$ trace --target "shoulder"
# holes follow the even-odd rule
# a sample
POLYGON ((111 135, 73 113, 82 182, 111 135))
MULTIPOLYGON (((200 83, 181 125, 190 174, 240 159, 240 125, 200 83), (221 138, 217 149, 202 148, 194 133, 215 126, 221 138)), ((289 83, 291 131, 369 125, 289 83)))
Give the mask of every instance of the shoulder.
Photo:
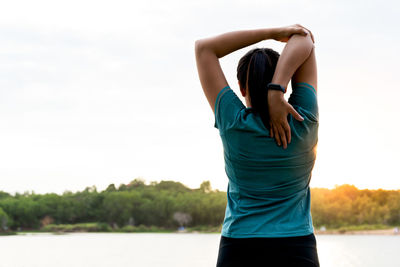
POLYGON ((216 98, 214 106, 215 114, 215 122, 214 126, 222 131, 234 123, 240 112, 246 108, 235 92, 228 86, 221 89, 216 98))
POLYGON ((311 121, 318 122, 319 112, 317 94, 317 92, 313 86, 304 82, 299 83, 292 83, 292 92, 289 98, 289 103, 304 117, 303 115, 307 116, 311 121))

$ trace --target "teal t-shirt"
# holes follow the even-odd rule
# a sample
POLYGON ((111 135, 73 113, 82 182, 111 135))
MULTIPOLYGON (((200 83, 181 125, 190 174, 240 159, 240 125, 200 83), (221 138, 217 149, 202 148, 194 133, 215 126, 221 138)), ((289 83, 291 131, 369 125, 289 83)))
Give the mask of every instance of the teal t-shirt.
POLYGON ((297 121, 289 114, 288 119, 291 130, 292 140, 286 150, 278 146, 273 138, 269 138, 269 133, 258 114, 251 112, 251 108, 246 108, 234 92, 228 87, 223 88, 218 95, 215 104, 215 127, 219 130, 223 145, 225 164, 225 170, 229 180, 227 191, 227 203, 221 235, 228 237, 238 238, 261 237, 278 237, 301 236, 313 233, 313 228, 310 210, 310 190, 309 185, 312 171, 316 157, 316 147, 318 139, 318 108, 316 92, 312 86, 306 83, 298 83, 293 86, 293 91, 288 101, 304 119, 304 121, 297 121))

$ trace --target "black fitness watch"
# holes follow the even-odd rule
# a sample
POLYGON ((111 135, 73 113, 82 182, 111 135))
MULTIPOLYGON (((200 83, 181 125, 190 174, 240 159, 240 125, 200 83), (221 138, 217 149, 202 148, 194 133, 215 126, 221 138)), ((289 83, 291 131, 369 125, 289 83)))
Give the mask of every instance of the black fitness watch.
POLYGON ((267 89, 271 90, 275 90, 282 91, 284 93, 286 93, 286 89, 279 84, 276 84, 270 83, 267 85, 267 89))

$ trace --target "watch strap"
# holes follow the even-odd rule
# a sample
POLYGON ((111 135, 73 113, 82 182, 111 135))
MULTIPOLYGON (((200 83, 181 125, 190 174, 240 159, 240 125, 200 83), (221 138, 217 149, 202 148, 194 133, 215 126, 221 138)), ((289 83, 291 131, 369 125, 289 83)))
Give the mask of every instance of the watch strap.
POLYGON ((284 93, 286 93, 286 89, 282 86, 279 84, 270 83, 267 85, 267 89, 271 90, 275 90, 282 91, 284 93))

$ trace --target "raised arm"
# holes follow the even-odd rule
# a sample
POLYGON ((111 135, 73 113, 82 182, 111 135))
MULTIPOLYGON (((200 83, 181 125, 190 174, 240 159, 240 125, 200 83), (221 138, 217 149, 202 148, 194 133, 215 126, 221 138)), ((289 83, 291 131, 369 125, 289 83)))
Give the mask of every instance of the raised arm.
POLYGON ((219 91, 228 85, 218 59, 237 50, 267 39, 274 39, 280 41, 287 41, 294 34, 301 34, 306 35, 307 33, 304 28, 299 25, 295 25, 287 27, 252 30, 238 31, 226 33, 218 36, 199 40, 195 42, 195 51, 197 67, 200 80, 203 90, 212 109, 214 112, 214 104, 219 91))
POLYGON ((314 47, 314 45, 310 35, 304 36, 297 34, 293 35, 287 43, 281 54, 279 59, 277 65, 272 81, 272 83, 276 83, 281 85, 287 88, 287 85, 301 65, 308 59, 314 47))
MULTIPOLYGON (((317 84, 316 67, 314 50, 313 37, 311 33, 306 36, 295 34, 289 39, 279 58, 272 82, 278 84, 286 88, 291 78, 293 84, 299 82, 306 82, 312 85, 316 88, 317 84)), ((287 121, 287 115, 292 112, 293 108, 284 98, 282 92, 271 90, 268 93, 269 109, 271 128, 271 136, 275 138, 277 143, 285 148, 291 140, 291 134, 290 127, 287 121)))

